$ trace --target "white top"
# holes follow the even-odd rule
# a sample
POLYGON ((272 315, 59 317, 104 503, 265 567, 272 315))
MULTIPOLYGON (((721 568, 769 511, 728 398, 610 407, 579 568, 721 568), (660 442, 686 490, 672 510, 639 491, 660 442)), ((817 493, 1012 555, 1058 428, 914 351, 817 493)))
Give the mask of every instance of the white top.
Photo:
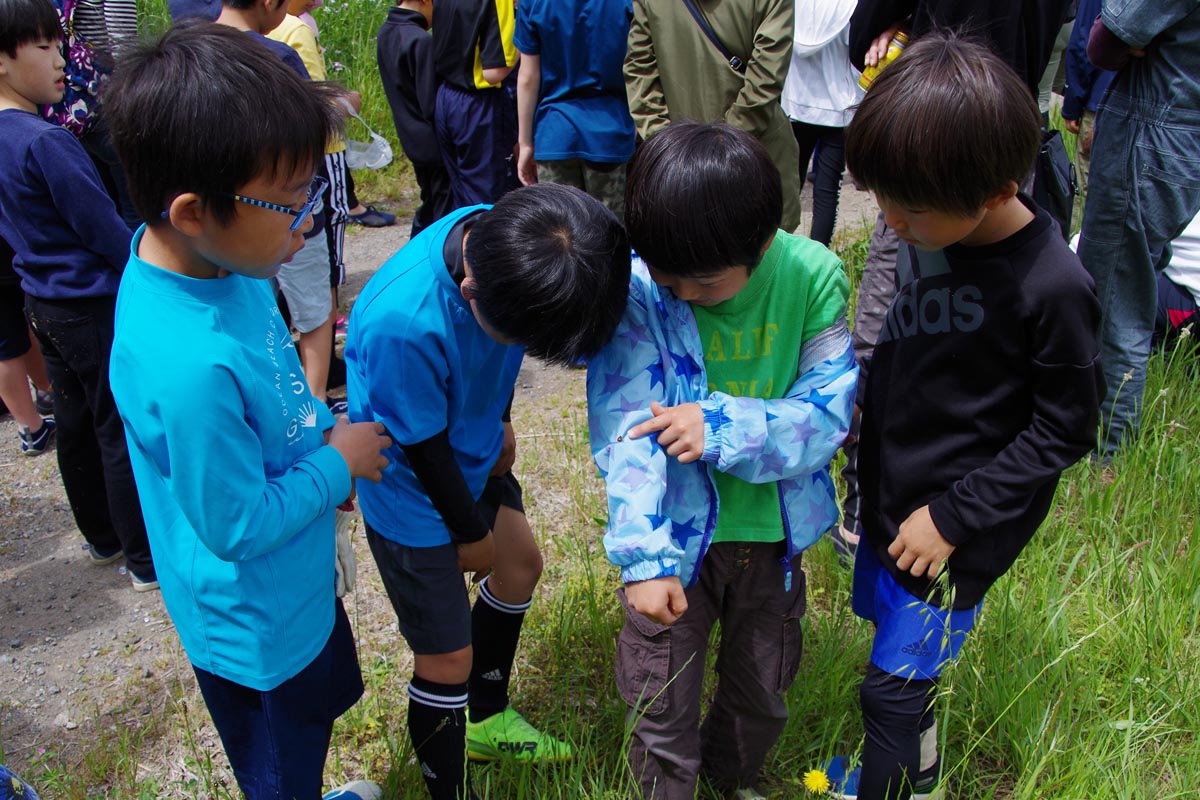
MULTIPOLYGON (((1163 272, 1173 283, 1189 291, 1198 305, 1200 305, 1200 215, 1196 215, 1180 235, 1171 242, 1171 258, 1163 272)), ((1080 234, 1076 233, 1072 238, 1070 244, 1072 250, 1078 250, 1080 234)))
POLYGON ((1190 292, 1199 306, 1200 304, 1200 215, 1197 215, 1171 244, 1172 252, 1169 264, 1165 267, 1164 272, 1171 281, 1190 292))
POLYGON ((781 98, 781 106, 792 120, 828 127, 845 127, 853 117, 853 109, 862 99, 863 91, 858 84, 860 73, 851 64, 849 58, 849 31, 850 19, 856 7, 856 0, 796 0, 793 55, 781 98))

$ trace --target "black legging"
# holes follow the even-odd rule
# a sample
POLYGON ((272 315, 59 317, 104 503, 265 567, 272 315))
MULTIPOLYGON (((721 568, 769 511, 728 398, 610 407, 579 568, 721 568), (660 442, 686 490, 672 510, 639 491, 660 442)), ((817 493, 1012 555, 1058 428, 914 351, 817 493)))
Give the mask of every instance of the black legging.
POLYGON ((910 797, 914 785, 923 786, 937 778, 939 766, 936 760, 931 768, 921 772, 921 734, 933 726, 935 719, 932 706, 937 681, 908 679, 890 674, 870 663, 860 689, 865 735, 862 756, 862 774, 859 786, 858 800, 899 800, 910 797))
POLYGON ((809 237, 827 247, 830 243, 836 221, 842 176, 844 171, 844 128, 825 127, 792 121, 792 130, 799 147, 799 175, 803 187, 809 162, 818 141, 821 147, 817 150, 813 196, 813 217, 809 237))

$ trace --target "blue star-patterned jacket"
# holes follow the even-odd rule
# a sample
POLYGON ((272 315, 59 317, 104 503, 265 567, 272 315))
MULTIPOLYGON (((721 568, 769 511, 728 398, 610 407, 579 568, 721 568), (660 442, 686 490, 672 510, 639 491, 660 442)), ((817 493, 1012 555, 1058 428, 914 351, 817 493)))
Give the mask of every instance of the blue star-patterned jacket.
POLYGON ((701 340, 690 305, 652 283, 644 264, 635 258, 627 309, 612 342, 589 363, 587 381, 590 440, 594 459, 607 484, 609 519, 604 544, 611 562, 620 568, 624 583, 677 575, 686 588, 694 583, 715 529, 719 502, 711 470, 717 469, 754 483, 777 481, 787 543, 786 581, 790 589, 792 556, 815 543, 839 518, 828 464, 849 430, 858 373, 843 312, 836 323, 803 343, 796 378, 783 398, 764 400, 709 391, 701 340), (670 406, 697 401, 705 415, 705 447, 702 459, 685 465, 666 454, 653 434, 630 440, 628 430, 651 417, 651 400, 670 406))

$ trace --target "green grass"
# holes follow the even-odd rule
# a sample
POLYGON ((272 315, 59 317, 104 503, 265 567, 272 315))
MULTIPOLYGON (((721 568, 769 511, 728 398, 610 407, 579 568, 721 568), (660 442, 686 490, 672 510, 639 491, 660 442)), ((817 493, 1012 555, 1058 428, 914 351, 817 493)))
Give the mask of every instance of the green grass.
MULTIPOLYGON (((1150 362, 1142 436, 1107 467, 1085 462, 1066 471, 1048 519, 1009 575, 995 585, 959 663, 948 673, 938 708, 949 797, 966 799, 1189 798, 1200 782, 1200 389, 1183 355, 1167 355, 1150 362)), ((513 700, 537 724, 572 741, 578 756, 570 763, 540 770, 488 765, 475 771, 480 796, 495 798, 627 798, 630 787, 624 762, 625 712, 612 680, 615 640, 622 619, 612 590, 618 585, 601 549, 605 495, 588 456, 583 398, 572 396, 541 403, 557 412, 532 411, 525 400, 515 410, 527 507, 546 556, 546 572, 525 628, 513 700)), ((765 773, 773 798, 798 798, 800 776, 832 754, 856 752, 862 737, 856 689, 869 653, 871 631, 850 613, 850 574, 839 568, 828 541, 805 553, 810 599, 801 671, 787 698, 792 717, 765 773)), ((109 731, 82 760, 44 752, 19 764, 26 778, 55 798, 237 797, 222 765, 224 756, 196 734, 206 715, 197 693, 181 685, 152 693, 153 720, 131 726, 121 711, 109 716, 109 731), (174 780, 134 766, 154 761, 169 744, 183 750, 187 778, 174 780)), ((372 630, 352 604, 367 695, 338 722, 327 766, 328 784, 368 775, 382 781, 388 798, 425 798, 405 729, 407 675, 396 630, 372 630)), ((374 63, 373 35, 388 5, 380 0, 339 0, 316 12, 333 75, 364 94, 366 120, 395 141, 374 63)), ((401 197, 410 183, 399 163, 360 185, 379 196, 401 197)), ((867 229, 837 242, 856 283, 866 250, 867 229)), ((148 3, 148 27, 163 19, 161 0, 148 3)), ((151 691, 139 684, 129 706, 151 691)))
MULTIPOLYGON (((1168 356, 1151 361, 1142 437, 1107 468, 1086 462, 1067 470, 1049 518, 1010 574, 995 585, 959 663, 947 675, 938 712, 950 798, 1186 798, 1200 785, 1200 522, 1200 440, 1200 390, 1182 356, 1168 356)), ((615 637, 622 620, 612 592, 617 583, 599 545, 605 511, 603 489, 588 458, 583 398, 562 397, 551 414, 517 405, 522 477, 526 481, 528 513, 542 540, 548 568, 526 626, 513 700, 537 724, 572 741, 578 755, 573 762, 541 770, 489 765, 476 771, 477 786, 490 798, 624 798, 630 788, 624 760, 625 712, 612 681, 615 637)), ((850 574, 838 567, 830 545, 823 541, 806 554, 810 600, 801 673, 787 697, 792 717, 766 768, 772 798, 798 798, 800 776, 832 754, 857 751, 862 736, 856 689, 869 652, 871 629, 849 611, 850 574)), ((197 695, 181 687, 163 700, 160 724, 116 738, 103 738, 79 765, 48 754, 27 763, 26 778, 53 788, 56 797, 81 799, 119 786, 121 797, 235 797, 219 766, 224 756, 195 737, 205 713, 197 695), (182 742, 193 783, 162 784, 163 776, 136 774, 127 766, 149 758, 166 742, 182 742)), ((338 723, 327 768, 329 784, 370 774, 386 785, 388 798, 424 798, 424 790, 405 730, 407 672, 394 628, 381 632, 355 618, 367 693, 338 723)), ((853 276, 859 274, 864 248, 860 238, 842 249, 853 276)))

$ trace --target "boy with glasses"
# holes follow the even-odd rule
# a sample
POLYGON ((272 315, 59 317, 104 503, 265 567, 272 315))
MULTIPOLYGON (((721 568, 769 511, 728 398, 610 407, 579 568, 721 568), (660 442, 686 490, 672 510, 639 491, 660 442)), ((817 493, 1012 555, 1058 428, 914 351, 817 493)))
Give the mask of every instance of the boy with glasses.
MULTIPOLYGON (((151 222, 135 234, 118 299, 111 372, 114 394, 127 426, 130 450, 160 571, 163 596, 243 793, 249 798, 318 798, 333 723, 364 691, 350 625, 335 591, 334 507, 352 496, 352 478, 379 480, 388 440, 379 424, 339 421, 309 392, 292 339, 266 280, 301 249, 323 181, 313 178, 337 119, 325 91, 300 77, 254 40, 224 26, 201 24, 173 28, 157 43, 130 54, 114 79, 105 109, 138 213, 151 222)), ((346 800, 378 800, 379 788, 358 780, 330 794, 346 800)))

